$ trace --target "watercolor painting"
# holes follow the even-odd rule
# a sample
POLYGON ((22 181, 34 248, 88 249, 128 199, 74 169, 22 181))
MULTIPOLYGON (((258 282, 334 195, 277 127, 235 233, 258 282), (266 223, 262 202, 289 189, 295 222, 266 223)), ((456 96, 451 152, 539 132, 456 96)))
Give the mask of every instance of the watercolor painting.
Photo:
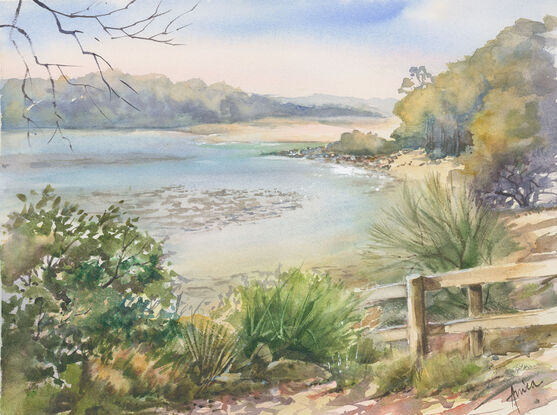
POLYGON ((545 0, 0 0, 0 268, 2 285, 0 412, 5 415, 364 414, 476 415, 557 414, 557 1, 545 0))

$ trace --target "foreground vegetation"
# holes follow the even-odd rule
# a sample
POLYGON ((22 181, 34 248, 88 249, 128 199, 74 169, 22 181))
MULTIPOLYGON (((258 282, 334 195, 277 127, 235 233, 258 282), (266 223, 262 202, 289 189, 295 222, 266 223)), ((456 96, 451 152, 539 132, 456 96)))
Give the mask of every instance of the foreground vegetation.
POLYGON ((410 358, 400 356, 367 338, 359 297, 331 278, 294 269, 280 275, 277 281, 270 284, 255 282, 237 289, 234 298, 210 317, 201 315, 180 316, 175 313, 176 300, 168 283, 175 274, 164 260, 163 245, 136 228, 136 219, 125 219, 118 206, 110 206, 103 214, 91 215, 74 205, 63 201, 48 187, 40 194, 18 195, 24 208, 13 213, 5 226, 6 236, 1 252, 5 296, 3 303, 2 413, 11 414, 70 412, 75 414, 96 413, 114 413, 157 406, 184 408, 195 398, 208 398, 224 394, 245 394, 282 382, 303 381, 322 382, 335 379, 340 390, 365 381, 378 383, 378 395, 413 387, 421 393, 466 382, 476 371, 472 363, 464 363, 456 357, 447 357, 454 367, 454 380, 425 371, 417 373, 410 358))
MULTIPOLYGON (((223 394, 242 395, 284 382, 316 382, 335 381, 339 390, 366 382, 378 385, 374 396, 413 388, 420 396, 462 386, 488 366, 485 362, 453 355, 432 357, 418 369, 411 358, 369 339, 359 296, 331 278, 294 269, 282 274, 272 283, 255 282, 238 288, 230 301, 210 315, 179 316, 175 311, 177 304, 169 284, 175 274, 164 260, 164 246, 136 227, 136 219, 125 218, 118 206, 110 206, 103 214, 92 215, 55 195, 49 186, 40 194, 18 195, 24 207, 10 215, 0 253, 3 267, 3 339, 2 360, 3 381, 2 413, 10 414, 71 412, 76 414, 111 413, 160 406, 186 408, 194 398, 211 398, 223 394)), ((462 266, 476 266, 513 246, 496 214, 486 208, 470 192, 453 188, 432 177, 421 187, 404 189, 406 204, 390 212, 390 223, 376 224, 376 240, 391 250, 401 249, 411 256, 402 263, 413 263, 433 272, 454 268, 458 258, 462 266), (386 228, 396 231, 398 225, 405 236, 396 242, 386 228), (444 255, 430 256, 430 252, 442 248, 444 255), (429 232, 419 238, 419 229, 429 232)), ((451 293, 451 302, 460 293, 451 293)), ((441 301, 432 304, 442 308, 441 301)))
POLYGON ((63 201, 48 186, 41 194, 17 195, 23 204, 22 210, 11 214, 5 228, 5 242, 1 248, 4 297, 2 308, 4 322, 2 358, 2 413, 52 413, 70 410, 78 415, 96 407, 104 413, 118 413, 118 408, 135 409, 155 405, 184 405, 196 397, 208 397, 225 389, 229 392, 244 392, 263 387, 264 382, 306 375, 286 370, 283 363, 290 362, 296 367, 303 361, 314 364, 303 369, 318 371, 323 379, 331 376, 323 369, 335 356, 357 343, 360 333, 354 325, 360 321, 359 300, 354 294, 329 278, 294 270, 284 273, 271 287, 256 283, 238 289, 236 306, 218 321, 197 314, 187 318, 175 313, 176 301, 169 283, 175 274, 164 259, 162 244, 137 228, 135 219, 126 219, 118 206, 110 206, 103 214, 91 215, 76 205, 63 201), (245 380, 233 388, 218 382, 219 376, 232 371, 245 380))

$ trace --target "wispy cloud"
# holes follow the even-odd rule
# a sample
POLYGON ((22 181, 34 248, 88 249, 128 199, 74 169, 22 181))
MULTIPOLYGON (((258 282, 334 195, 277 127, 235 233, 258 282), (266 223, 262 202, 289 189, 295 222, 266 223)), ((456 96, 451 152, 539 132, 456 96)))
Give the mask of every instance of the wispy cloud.
MULTIPOLYGON (((132 73, 162 72, 176 80, 199 77, 211 82, 225 81, 249 91, 287 95, 299 95, 320 92, 366 97, 395 95, 401 79, 410 66, 423 64, 435 72, 443 70, 445 62, 456 60, 472 52, 518 18, 522 17, 539 20, 546 14, 557 14, 557 2, 553 0, 233 0, 201 0, 200 6, 183 20, 193 24, 182 32, 180 40, 187 46, 177 48, 122 40, 91 43, 103 51, 115 66, 132 73)), ((51 16, 31 13, 24 18, 38 39, 42 51, 82 66, 75 73, 83 73, 94 69, 90 61, 79 56, 74 45, 52 32, 51 16)), ((3 53, 2 66, 5 76, 16 76, 22 72, 14 53, 6 43, 0 49, 3 53)), ((121 19, 133 19, 150 11, 158 2, 144 0, 122 15, 121 19)), ((162 6, 182 10, 190 7, 197 0, 163 0, 162 6)), ((14 3, 0 0, 1 16, 12 12, 14 3)), ((69 8, 68 1, 50 0, 54 3, 69 8)), ((72 9, 77 8, 84 0, 71 1, 72 9)), ((107 7, 103 0, 97 7, 107 7)), ((125 0, 112 0, 120 4, 125 0)))
POLYGON ((277 1, 233 0, 213 0, 200 10, 195 22, 197 29, 213 33, 224 32, 238 36, 255 34, 285 32, 317 36, 324 34, 334 34, 343 35, 350 34, 355 28, 369 27, 393 20, 403 12, 407 0, 363 0, 277 1))

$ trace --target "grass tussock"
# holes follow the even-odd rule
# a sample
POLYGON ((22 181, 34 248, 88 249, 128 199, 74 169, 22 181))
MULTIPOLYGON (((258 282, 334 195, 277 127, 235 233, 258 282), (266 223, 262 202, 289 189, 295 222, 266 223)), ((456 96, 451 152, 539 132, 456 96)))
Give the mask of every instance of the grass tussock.
MULTIPOLYGON (((405 275, 412 273, 431 274, 492 264, 494 260, 505 257, 517 249, 518 245, 510 236, 509 232, 500 215, 475 194, 473 190, 465 184, 456 185, 452 181, 444 182, 438 174, 428 176, 423 183, 415 184, 405 183, 400 198, 400 202, 385 212, 383 218, 372 226, 370 232, 371 244, 367 254, 368 259, 387 275, 389 280, 399 280, 405 275)), ((466 289, 455 287, 445 287, 436 292, 428 294, 428 315, 439 321, 466 317, 468 307, 466 289)), ((484 300, 485 310, 501 312, 508 312, 512 310, 509 299, 511 288, 510 284, 486 285, 484 300)), ((386 320, 400 318, 387 311, 381 319, 386 320)))
POLYGON ((414 272, 423 271, 433 273, 475 267, 484 264, 490 264, 494 259, 506 256, 518 247, 510 237, 505 225, 500 219, 499 214, 479 199, 467 185, 456 185, 451 182, 443 183, 439 175, 431 175, 425 179, 423 184, 405 184, 402 191, 400 203, 384 212, 383 220, 373 225, 370 231, 370 237, 373 245, 369 248, 371 257, 379 252, 386 253, 391 260, 391 265, 401 266, 414 272))
POLYGON ((370 381, 373 377, 373 364, 388 357, 389 353, 384 347, 375 343, 372 339, 365 337, 360 337, 357 342, 344 353, 337 353, 327 364, 327 368, 332 375, 332 379, 336 381, 338 390, 342 390, 348 388, 363 381, 370 381))
POLYGON ((410 356, 393 356, 390 360, 384 361, 374 367, 374 380, 378 387, 377 395, 382 396, 391 393, 401 392, 412 388, 415 371, 415 363, 410 356))
POLYGON ((459 355, 436 354, 425 360, 421 369, 416 371, 414 376, 413 383, 419 396, 425 396, 433 394, 447 388, 457 390, 468 382, 471 378, 480 373, 485 366, 485 364, 482 360, 478 359, 465 358, 459 355))
POLYGON ((196 380, 201 390, 205 390, 214 381, 216 377, 224 373, 230 366, 236 357, 238 352, 238 339, 236 334, 223 325, 215 322, 207 318, 192 318, 191 321, 183 325, 181 329, 181 335, 185 349, 186 354, 190 359, 188 366, 188 370, 196 380))
POLYGON ((274 360, 283 357, 314 362, 326 362, 337 353, 345 351, 357 340, 357 330, 352 326, 361 320, 358 297, 340 283, 335 282, 328 276, 322 276, 293 269, 280 275, 278 281, 274 286, 266 287, 257 282, 238 290, 241 300, 240 313, 241 329, 240 336, 245 356, 251 356, 261 343, 268 346, 274 360))
POLYGON ((377 396, 414 389, 419 397, 432 395, 446 389, 456 392, 465 389, 465 385, 475 376, 482 372, 487 366, 486 361, 480 358, 476 359, 462 356, 458 354, 449 354, 439 353, 423 360, 419 366, 410 356, 395 356, 389 360, 374 366, 374 380, 378 386, 377 396))
POLYGON ((238 338, 235 330, 227 325, 219 323, 203 315, 196 314, 182 317, 178 321, 178 334, 164 349, 157 357, 156 367, 167 373, 169 377, 176 386, 170 395, 170 399, 181 401, 180 395, 197 397, 202 396, 214 384, 217 377, 228 371, 238 354, 239 348, 238 338))

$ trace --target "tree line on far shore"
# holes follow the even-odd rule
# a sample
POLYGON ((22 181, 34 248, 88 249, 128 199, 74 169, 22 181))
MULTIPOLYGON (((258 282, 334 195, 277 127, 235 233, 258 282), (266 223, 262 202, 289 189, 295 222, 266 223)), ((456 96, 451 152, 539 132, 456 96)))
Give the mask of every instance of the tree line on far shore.
POLYGON ((406 95, 395 105, 393 112, 401 121, 401 125, 391 135, 392 141, 386 140, 372 133, 365 134, 357 130, 343 134, 341 140, 330 147, 331 150, 354 154, 379 155, 404 149, 423 148, 432 160, 454 155, 465 166, 464 173, 471 178, 472 186, 481 198, 493 206, 500 207, 518 206, 522 208, 555 201, 556 194, 551 192, 556 173, 557 137, 557 72, 553 55, 550 51, 557 43, 550 33, 557 29, 557 17, 546 16, 542 22, 520 19, 512 26, 506 28, 471 55, 454 63, 449 63, 446 71, 434 76, 423 65, 410 68, 410 76, 404 79, 398 92, 406 95))
POLYGON ((455 155, 464 163, 465 171, 473 177, 474 188, 486 199, 496 205, 528 207, 542 200, 544 194, 552 190, 552 174, 556 173, 557 137, 557 73, 553 56, 549 49, 555 46, 555 40, 548 34, 557 28, 557 17, 546 16, 543 22, 520 19, 512 26, 506 28, 484 46, 458 62, 448 64, 448 70, 434 77, 423 67, 411 68, 410 77, 404 80, 400 91, 407 95, 395 105, 394 112, 403 122, 392 136, 401 147, 414 148, 423 147, 432 159, 455 155))

